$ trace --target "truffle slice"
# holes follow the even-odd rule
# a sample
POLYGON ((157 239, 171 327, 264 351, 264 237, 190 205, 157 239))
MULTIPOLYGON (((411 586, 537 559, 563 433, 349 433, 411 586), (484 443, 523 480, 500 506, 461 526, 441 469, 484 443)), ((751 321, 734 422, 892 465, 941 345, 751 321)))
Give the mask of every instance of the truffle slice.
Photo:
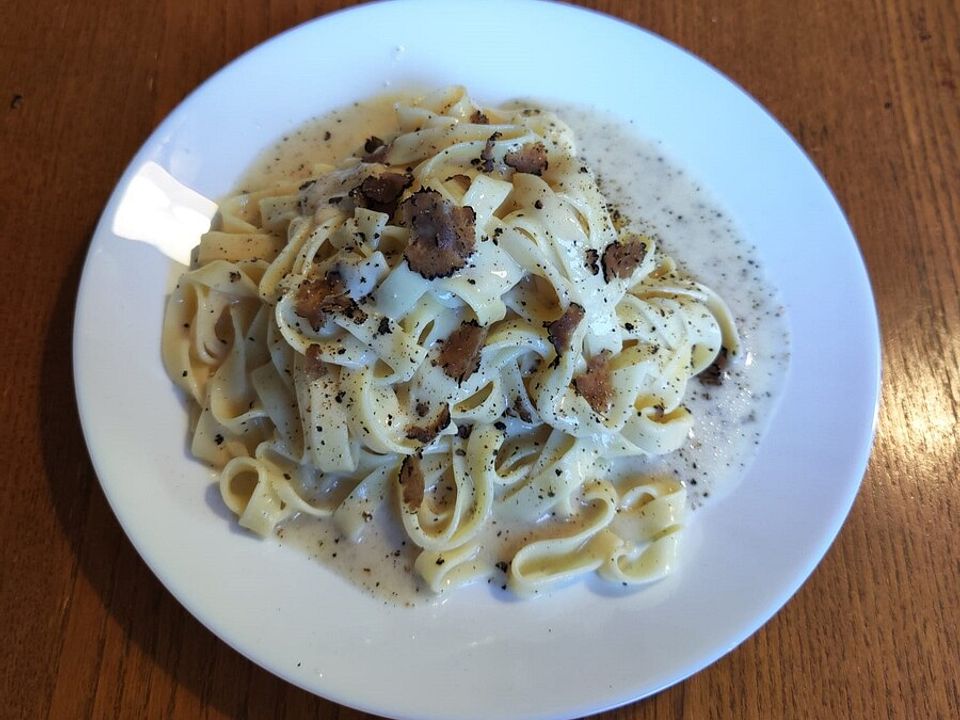
POLYGON ((593 248, 588 248, 585 253, 585 265, 590 271, 592 275, 597 275, 599 271, 599 254, 597 250, 593 248))
POLYGON ((728 350, 723 346, 714 362, 698 374, 698 378, 701 384, 716 386, 722 385, 727 374, 725 369, 728 363, 728 350))
POLYGON ((535 143, 526 143, 519 149, 507 153, 504 158, 504 163, 519 172, 541 176, 548 167, 546 148, 540 141, 535 143))
POLYGON ((468 175, 462 174, 456 174, 446 178, 446 181, 451 181, 455 182, 461 186, 464 190, 468 189, 471 183, 471 179, 468 175))
POLYGON ((412 184, 413 180, 412 176, 396 173, 386 172, 379 175, 372 175, 368 177, 356 188, 351 193, 360 205, 375 211, 385 213, 392 216, 396 210, 398 201, 404 190, 412 184))
POLYGON ((574 384, 577 392, 584 397, 595 412, 602 414, 609 409, 612 398, 612 384, 609 366, 610 353, 607 349, 590 359, 587 363, 587 368, 585 372, 574 379, 574 384))
POLYGON ((493 150, 495 143, 501 136, 501 132, 494 132, 487 140, 482 151, 481 150, 479 167, 483 172, 488 173, 492 172, 494 168, 493 150))
POLYGON ((305 354, 304 369, 308 378, 313 379, 317 379, 326 375, 328 371, 321 357, 322 352, 320 344, 312 344, 307 347, 305 354))
POLYGON ((487 328, 479 326, 475 319, 464 323, 443 342, 443 346, 439 355, 439 363, 445 374, 454 379, 460 384, 478 370, 480 363, 481 353, 487 334, 487 328))
POLYGON ((307 279, 301 283, 296 292, 294 310, 297 315, 307 320, 315 331, 319 331, 327 319, 328 315, 337 313, 347 316, 359 324, 366 320, 366 314, 348 294, 339 272, 331 271, 319 278, 307 279))
POLYGON ((385 163, 386 157, 391 146, 377 136, 372 136, 366 140, 364 147, 364 154, 362 157, 363 162, 370 163, 385 163))
POLYGON ((548 338, 556 351, 558 357, 569 348, 572 335, 583 319, 585 314, 584 308, 576 303, 570 303, 561 317, 547 324, 548 338))
POLYGON ((624 242, 614 242, 608 245, 604 251, 602 258, 604 280, 609 283, 613 277, 625 279, 630 277, 637 266, 641 264, 646 256, 647 250, 647 243, 635 238, 624 242))
POLYGON ((451 418, 449 406, 445 404, 433 422, 423 426, 417 425, 410 425, 407 429, 406 437, 411 440, 415 440, 425 445, 433 441, 451 422, 451 418))
POLYGON ((402 503, 409 512, 416 512, 419 508, 423 501, 425 486, 424 478, 419 457, 415 455, 409 455, 404 458, 398 474, 398 482, 400 486, 402 503))
POLYGON ((474 252, 476 240, 475 235, 476 214, 470 206, 460 207, 445 199, 435 190, 421 189, 406 198, 398 207, 399 223, 411 230, 411 237, 404 255, 411 269, 428 279, 448 277, 466 265, 466 258, 474 252))
POLYGON ((533 417, 527 407, 523 397, 517 395, 512 406, 507 410, 507 414, 513 415, 519 418, 526 423, 533 423, 533 417))

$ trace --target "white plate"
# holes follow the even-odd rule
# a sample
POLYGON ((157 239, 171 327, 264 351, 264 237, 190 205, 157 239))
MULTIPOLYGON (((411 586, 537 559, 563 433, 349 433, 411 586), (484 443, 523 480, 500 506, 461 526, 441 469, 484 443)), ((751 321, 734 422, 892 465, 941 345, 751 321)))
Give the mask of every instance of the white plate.
POLYGON ((851 506, 868 457, 879 386, 878 329, 868 281, 854 238, 828 188, 798 146, 762 108, 722 75, 662 39, 607 17, 562 5, 510 2, 372 4, 321 18, 277 37, 228 65, 184 101, 151 136, 121 179, 97 228, 86 262, 76 312, 74 355, 78 399, 87 443, 108 500, 135 547, 164 584, 202 623, 243 654, 284 679, 341 703, 389 716, 425 718, 537 718, 578 716, 637 699, 681 680, 737 646, 786 602, 821 559, 851 506), (296 552, 235 530, 205 469, 187 457, 185 408, 160 366, 159 343, 165 292, 179 270, 169 257, 183 257, 206 224, 211 205, 180 185, 212 198, 223 194, 261 148, 311 115, 378 92, 411 84, 440 86, 462 83, 485 104, 528 95, 596 105, 633 120, 642 134, 663 141, 671 156, 706 186, 758 247, 769 277, 782 291, 794 340, 791 370, 778 413, 747 476, 733 496, 697 514, 683 571, 666 582, 630 596, 603 596, 581 584, 534 602, 503 602, 481 588, 463 590, 442 605, 411 610, 384 606, 296 552))

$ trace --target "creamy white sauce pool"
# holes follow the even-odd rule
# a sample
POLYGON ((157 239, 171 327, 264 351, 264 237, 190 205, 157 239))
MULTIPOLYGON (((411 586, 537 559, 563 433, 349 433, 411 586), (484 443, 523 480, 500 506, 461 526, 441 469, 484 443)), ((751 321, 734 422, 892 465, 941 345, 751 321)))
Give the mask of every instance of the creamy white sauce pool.
POLYGON ((678 265, 721 296, 733 312, 741 340, 741 356, 727 365, 728 376, 720 386, 705 385, 695 378, 689 383, 685 403, 696 417, 693 435, 688 446, 658 461, 666 470, 685 480, 692 508, 730 493, 744 474, 771 415, 789 362, 789 335, 777 293, 764 277, 756 248, 746 241, 712 197, 686 172, 669 161, 658 144, 638 138, 632 128, 573 105, 552 108, 576 131, 581 155, 597 174, 602 192, 616 209, 627 216, 637 230, 653 235, 678 265))
MULTIPOLYGON (((695 378, 689 382, 685 402, 696 418, 689 444, 673 454, 651 461, 637 461, 637 472, 672 474, 686 483, 690 507, 694 509, 730 493, 748 468, 774 407, 789 361, 788 333, 776 292, 765 280, 756 250, 740 236, 734 225, 706 191, 665 156, 658 145, 638 138, 632 128, 578 106, 547 106, 575 130, 580 154, 594 171, 612 208, 629 218, 633 229, 652 235, 680 267, 717 292, 731 308, 741 337, 741 353, 726 366, 726 377, 721 385, 705 385, 695 378)), ((332 524, 310 518, 294 520, 277 531, 281 543, 296 546, 387 602, 406 605, 435 596, 420 586, 412 570, 417 551, 405 537, 385 503, 359 545, 340 539, 332 524)), ((237 188, 252 189, 280 179, 305 179, 312 176, 315 163, 335 164, 358 149, 371 134, 388 139, 393 135, 395 97, 386 96, 335 112, 290 132, 260 158, 237 188)), ((493 523, 490 528, 487 559, 490 563, 521 542, 523 530, 493 523)), ((505 581, 503 571, 496 568, 486 582, 497 592, 505 581)), ((696 512, 687 521, 696 523, 696 512)))

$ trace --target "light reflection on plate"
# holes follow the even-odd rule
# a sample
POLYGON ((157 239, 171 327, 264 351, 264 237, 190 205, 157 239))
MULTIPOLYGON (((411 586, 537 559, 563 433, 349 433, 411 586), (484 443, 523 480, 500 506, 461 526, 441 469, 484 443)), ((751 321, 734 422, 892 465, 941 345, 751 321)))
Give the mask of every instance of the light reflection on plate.
POLYGON ((299 27, 248 53, 198 88, 154 133, 132 162, 109 202, 91 245, 78 297, 74 351, 78 398, 86 439, 105 493, 132 542, 169 591, 222 639, 272 672, 325 697, 382 715, 423 718, 520 718, 575 717, 645 696, 686 677, 736 646, 780 608, 820 560, 850 509, 869 453, 879 380, 878 332, 869 284, 854 239, 828 188, 795 143, 753 100, 716 72, 667 42, 619 21, 562 5, 507 1, 479 4, 432 2, 368 5, 299 27), (483 103, 496 104, 521 95, 590 104, 630 121, 705 185, 758 247, 769 277, 782 291, 792 331, 792 366, 780 409, 743 484, 727 500, 694 514, 682 570, 668 581, 631 594, 603 593, 587 582, 532 602, 502 602, 481 587, 460 591, 442 603, 413 609, 385 606, 299 554, 238 532, 208 501, 210 474, 185 454, 185 409, 160 365, 159 343, 164 294, 215 209, 207 199, 222 196, 258 152, 284 132, 318 113, 385 90, 462 83, 483 103), (516 42, 507 28, 535 28, 536 43, 516 42))
POLYGON ((127 183, 114 215, 111 232, 119 238, 145 242, 155 247, 176 263, 188 266, 192 249, 196 246, 200 235, 207 231, 217 210, 216 203, 179 182, 161 166, 151 160, 139 167, 127 183))

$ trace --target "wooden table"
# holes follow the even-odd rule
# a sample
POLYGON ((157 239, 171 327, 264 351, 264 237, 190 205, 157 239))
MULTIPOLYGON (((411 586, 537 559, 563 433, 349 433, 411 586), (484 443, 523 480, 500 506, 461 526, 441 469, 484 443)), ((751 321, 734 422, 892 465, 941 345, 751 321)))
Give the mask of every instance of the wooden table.
MULTIPOLYGON (((957 424, 960 408, 960 8, 954 0, 772 1, 653 3, 607 0, 584 3, 658 32, 717 66, 759 99, 802 144, 829 181, 855 229, 872 278, 883 332, 884 390, 873 457, 851 516, 823 563, 789 604, 757 634, 713 666, 668 690, 603 718, 948 718, 960 716, 960 462, 957 424)), ((348 3, 329 1, 63 2, 0 3, 0 228, 4 251, 2 331, 3 475, 0 534, 0 717, 214 717, 359 718, 362 714, 318 699, 269 675, 227 647, 182 609, 140 560, 107 507, 84 447, 75 404, 70 361, 72 313, 83 257, 99 214, 127 162, 159 121, 197 84, 241 52, 288 27, 348 3)))

